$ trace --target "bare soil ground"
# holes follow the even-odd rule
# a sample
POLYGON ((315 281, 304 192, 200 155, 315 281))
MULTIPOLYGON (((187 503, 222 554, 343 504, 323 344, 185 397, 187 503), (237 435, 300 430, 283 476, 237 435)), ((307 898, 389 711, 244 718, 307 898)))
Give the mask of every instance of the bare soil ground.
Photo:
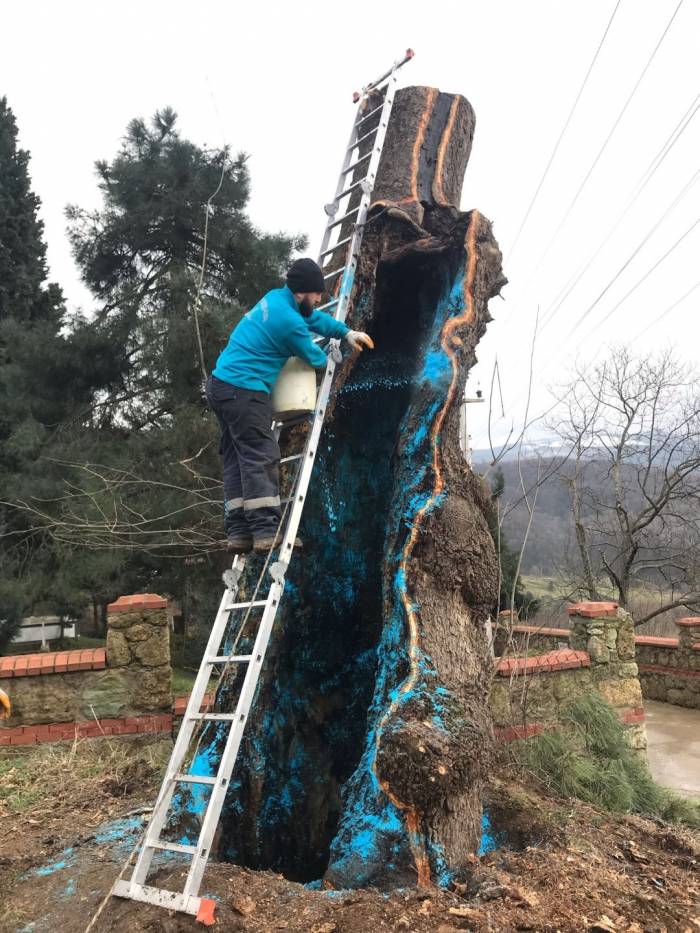
MULTIPOLYGON (((216 929, 257 933, 279 930, 297 933, 372 933, 376 930, 443 933, 461 930, 506 931, 627 931, 631 933, 698 933, 700 929, 700 835, 635 817, 612 815, 574 801, 551 798, 505 774, 491 786, 489 805, 496 828, 508 831, 502 848, 474 860, 467 879, 449 891, 314 891, 269 872, 255 872, 227 864, 209 864, 202 892, 218 900, 216 929)), ((5 933, 71 933, 84 930, 113 883, 139 834, 158 785, 158 774, 168 743, 134 746, 122 740, 103 743, 91 740, 78 747, 60 746, 0 757, 0 932, 5 933)), ((163 933, 205 929, 191 918, 113 898, 107 904, 93 930, 163 933)), ((174 888, 183 873, 182 862, 171 862, 159 868, 157 884, 174 888)))

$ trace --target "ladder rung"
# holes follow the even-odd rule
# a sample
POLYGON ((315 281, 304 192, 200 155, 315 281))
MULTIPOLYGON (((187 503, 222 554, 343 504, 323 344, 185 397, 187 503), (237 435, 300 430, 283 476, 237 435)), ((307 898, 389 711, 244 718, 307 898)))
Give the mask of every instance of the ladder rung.
MULTIPOLYGON (((339 300, 337 297, 324 304, 320 306, 315 310, 322 311, 335 305, 338 304, 339 300)), ((326 338, 321 338, 324 339, 326 338)))
POLYGON ((334 202, 340 202, 345 196, 349 194, 354 190, 361 186, 365 180, 366 176, 362 178, 355 182, 334 198, 334 202))
POLYGON ((341 273, 345 271, 346 265, 337 269, 330 273, 324 275, 324 280, 330 279, 341 273))
POLYGON ((343 245, 350 242, 353 239, 353 235, 352 235, 339 241, 333 246, 329 248, 320 254, 319 258, 323 258, 323 257, 333 253, 337 249, 343 245))
POLYGON ((191 715, 190 719, 200 721, 212 721, 231 722, 236 719, 236 713, 199 713, 191 715))
POLYGON ((359 158, 347 168, 342 171, 340 175, 345 175, 351 172, 359 165, 365 161, 372 156, 373 150, 359 158))
POLYGON ((377 113, 383 109, 384 105, 384 100, 380 105, 371 111, 366 115, 356 122, 355 126, 360 126, 364 122, 377 113))
POLYGON ((176 774, 174 778, 175 782, 191 783, 195 784, 212 785, 217 784, 217 778, 208 776, 189 774, 176 774))
POLYGON ((280 463, 284 463, 288 462, 302 459, 304 456, 303 452, 302 454, 297 454, 281 458, 280 463))
POLYGON ((235 655, 231 656, 223 655, 213 655, 208 657, 204 660, 209 664, 215 664, 231 662, 234 663, 246 663, 250 661, 253 655, 243 655, 239 656, 235 655))
POLYGON ((375 127, 367 133, 360 137, 358 137, 354 143, 348 147, 346 151, 349 152, 355 148, 361 143, 369 138, 378 132, 379 127, 375 127))
POLYGON ((151 848, 168 851, 179 852, 193 855, 198 850, 196 846, 167 842, 155 841, 157 842, 147 842, 146 844, 151 848))
POLYGON ((266 600, 258 600, 254 601, 250 601, 244 602, 234 603, 227 607, 227 611, 232 610, 238 609, 242 609, 252 607, 254 608, 264 606, 266 605, 266 600))
POLYGON ((360 204, 357 207, 347 212, 340 217, 327 225, 327 229, 329 230, 338 225, 343 223, 346 219, 354 214, 358 213, 360 209, 360 204))

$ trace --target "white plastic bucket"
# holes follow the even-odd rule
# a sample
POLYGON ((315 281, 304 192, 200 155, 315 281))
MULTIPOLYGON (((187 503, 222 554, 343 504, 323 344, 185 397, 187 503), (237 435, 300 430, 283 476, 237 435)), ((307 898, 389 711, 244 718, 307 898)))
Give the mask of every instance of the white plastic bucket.
POLYGON ((314 409, 316 401, 316 372, 312 367, 297 357, 291 357, 283 367, 272 389, 271 401, 274 420, 283 421, 291 419, 314 409))

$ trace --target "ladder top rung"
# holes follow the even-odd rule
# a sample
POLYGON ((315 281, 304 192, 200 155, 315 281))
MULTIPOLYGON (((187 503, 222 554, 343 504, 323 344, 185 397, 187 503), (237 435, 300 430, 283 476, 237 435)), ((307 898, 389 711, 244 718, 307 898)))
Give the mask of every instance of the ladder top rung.
POLYGON ((146 845, 151 848, 168 851, 179 852, 190 854, 194 854, 197 850, 196 846, 182 844, 164 841, 155 841, 151 842, 147 842, 146 845))
POLYGON ((198 784, 209 785, 213 785, 217 783, 217 778, 209 776, 190 774, 180 774, 175 775, 174 780, 178 782, 198 784))
POLYGON ((238 663, 250 662, 252 655, 213 655, 206 658, 206 663, 211 664, 225 663, 229 662, 238 663))

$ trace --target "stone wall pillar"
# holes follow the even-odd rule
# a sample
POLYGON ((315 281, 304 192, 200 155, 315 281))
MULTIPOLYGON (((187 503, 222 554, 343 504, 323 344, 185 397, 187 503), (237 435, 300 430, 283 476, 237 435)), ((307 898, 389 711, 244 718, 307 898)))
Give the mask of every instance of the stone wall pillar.
POLYGON ((590 655, 592 680, 600 693, 617 711, 626 729, 627 737, 632 747, 642 752, 646 749, 643 702, 635 655, 634 625, 631 615, 614 602, 583 602, 567 608, 571 619, 570 645, 573 649, 586 651, 590 655))
POLYGON ((676 663, 680 671, 665 675, 666 685, 666 698, 668 702, 691 708, 700 708, 700 616, 682 618, 676 622, 678 629, 678 658, 676 663))
POLYGON ((167 600, 155 594, 137 594, 122 597, 107 606, 107 621, 108 625, 106 648, 108 669, 117 671, 128 679, 130 687, 129 706, 140 711, 170 710, 172 702, 172 673, 170 657, 170 633, 167 600))
MULTIPOLYGON (((700 660, 700 616, 688 617, 676 621, 679 631, 679 647, 682 651, 687 652, 693 651, 698 652, 698 657, 700 660)), ((697 669, 700 669, 699 664, 697 669)))

